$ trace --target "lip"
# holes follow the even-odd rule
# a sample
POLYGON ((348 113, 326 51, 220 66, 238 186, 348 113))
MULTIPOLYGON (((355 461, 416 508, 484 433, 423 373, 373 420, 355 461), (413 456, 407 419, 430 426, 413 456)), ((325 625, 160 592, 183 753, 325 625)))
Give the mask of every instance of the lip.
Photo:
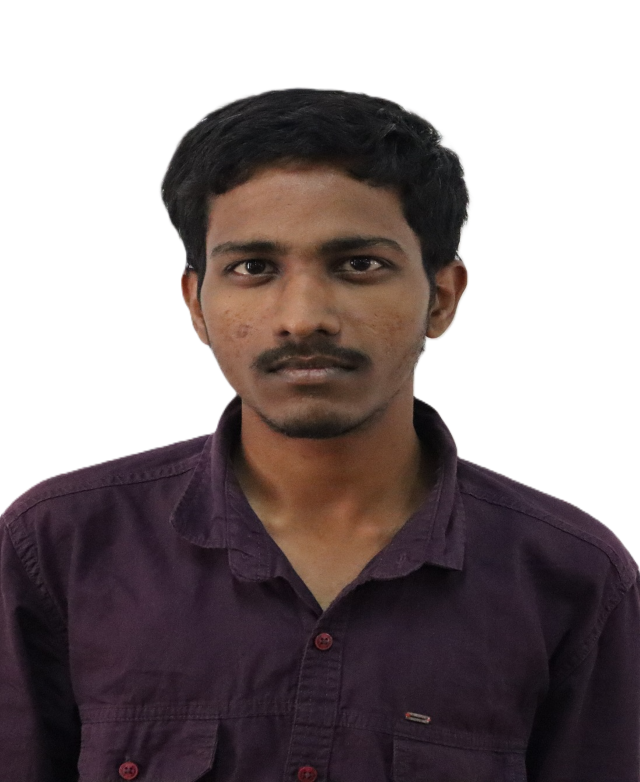
POLYGON ((293 358, 284 360, 280 362, 276 362, 270 372, 275 373, 286 371, 309 371, 314 370, 337 369, 345 371, 354 370, 353 366, 329 357, 319 356, 315 356, 308 358, 293 358))
POLYGON ((284 366, 276 371, 271 373, 285 382, 301 384, 308 384, 321 383, 340 378, 349 374, 352 370, 340 366, 330 365, 330 366, 306 368, 284 366))

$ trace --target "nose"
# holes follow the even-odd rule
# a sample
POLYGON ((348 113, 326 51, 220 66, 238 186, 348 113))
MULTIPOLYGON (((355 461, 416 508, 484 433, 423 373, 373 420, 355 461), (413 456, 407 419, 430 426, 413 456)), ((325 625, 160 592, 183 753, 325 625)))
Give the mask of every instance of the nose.
POLYGON ((335 336, 340 332, 340 321, 336 308, 335 293, 332 289, 331 281, 323 278, 312 270, 306 269, 291 275, 282 285, 275 303, 274 314, 274 329, 276 336, 302 339, 314 333, 319 332, 335 336))

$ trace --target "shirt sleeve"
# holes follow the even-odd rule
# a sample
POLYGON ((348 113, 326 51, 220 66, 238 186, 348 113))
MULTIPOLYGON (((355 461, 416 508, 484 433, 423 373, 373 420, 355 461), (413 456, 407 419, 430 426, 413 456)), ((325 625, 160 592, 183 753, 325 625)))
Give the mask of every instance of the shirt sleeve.
POLYGON ((537 712, 527 752, 527 782, 638 782, 640 778, 640 580, 637 579, 609 614, 601 632, 585 657, 573 670, 554 685, 537 712))
POLYGON ((17 554, 6 526, 0 518, 0 760, 1 778, 24 782, 74 782, 78 779, 77 760, 79 749, 79 719, 71 688, 65 626, 52 601, 47 599, 46 590, 27 570, 17 554))

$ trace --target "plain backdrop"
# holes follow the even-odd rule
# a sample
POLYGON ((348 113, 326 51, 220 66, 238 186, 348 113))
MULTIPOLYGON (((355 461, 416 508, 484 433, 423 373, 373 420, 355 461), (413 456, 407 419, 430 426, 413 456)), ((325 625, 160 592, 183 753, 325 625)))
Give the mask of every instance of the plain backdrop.
POLYGON ((462 160, 471 197, 470 216, 459 248, 471 280, 451 329, 440 340, 429 340, 416 373, 415 395, 436 407, 451 430, 461 456, 579 506, 612 529, 636 558, 640 558, 638 487, 640 419, 638 412, 638 190, 637 29, 633 2, 493 2, 283 2, 58 2, 8 3, 0 26, 2 66, 0 292, 0 404, 1 509, 37 482, 57 474, 211 432, 232 394, 207 347, 197 339, 179 289, 185 253, 160 200, 160 182, 180 137, 208 112, 234 99, 271 89, 306 86, 364 92, 393 100, 431 121, 462 160))

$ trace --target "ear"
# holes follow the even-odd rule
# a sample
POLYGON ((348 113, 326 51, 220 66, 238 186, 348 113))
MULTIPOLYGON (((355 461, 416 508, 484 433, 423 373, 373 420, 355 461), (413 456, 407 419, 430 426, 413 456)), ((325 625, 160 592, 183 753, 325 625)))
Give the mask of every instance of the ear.
POLYGON ((437 338, 445 332, 453 320, 456 312, 459 300, 467 285, 467 272, 466 268, 461 260, 454 260, 438 271, 435 276, 436 292, 429 318, 426 336, 430 338, 437 338))
POLYGON ((197 296, 197 286, 198 282, 197 273, 193 270, 189 269, 184 272, 181 280, 182 292, 184 300, 190 312, 193 326, 201 341, 205 344, 209 346, 210 344, 204 319, 200 303, 197 296))

